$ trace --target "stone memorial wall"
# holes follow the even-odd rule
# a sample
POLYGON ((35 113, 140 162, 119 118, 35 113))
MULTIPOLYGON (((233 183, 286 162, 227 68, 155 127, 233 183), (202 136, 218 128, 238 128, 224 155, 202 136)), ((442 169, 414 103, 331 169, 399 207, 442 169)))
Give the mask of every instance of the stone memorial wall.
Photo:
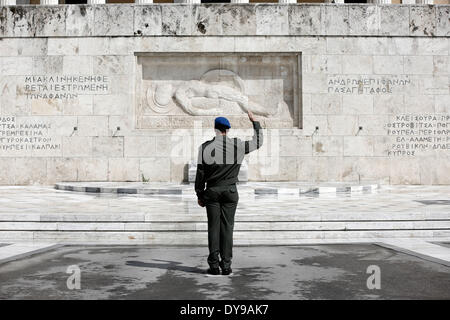
POLYGON ((187 181, 189 162, 197 157, 197 148, 205 140, 213 137, 212 121, 218 115, 228 116, 232 124, 231 136, 251 137, 252 130, 244 112, 252 110, 265 129, 264 147, 248 157, 249 180, 270 181, 376 181, 394 184, 450 184, 450 97, 449 88, 450 66, 450 5, 227 4, 195 5, 177 4, 107 5, 10 6, 0 7, 0 184, 50 184, 61 181, 187 181))

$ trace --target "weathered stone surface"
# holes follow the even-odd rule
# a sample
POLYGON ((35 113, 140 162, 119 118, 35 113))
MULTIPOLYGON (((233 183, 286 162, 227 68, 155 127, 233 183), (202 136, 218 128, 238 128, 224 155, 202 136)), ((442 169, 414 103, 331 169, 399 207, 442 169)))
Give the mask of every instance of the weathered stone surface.
POLYGON ((62 6, 45 6, 41 9, 33 11, 33 23, 35 27, 35 36, 45 37, 66 36, 66 7, 62 6))
POLYGON ((410 11, 408 6, 380 6, 380 34, 383 35, 402 36, 406 36, 410 34, 409 30, 410 26, 410 11))
POLYGON ((256 6, 252 5, 236 5, 234 6, 224 6, 224 10, 221 15, 222 21, 222 27, 223 35, 249 35, 256 34, 256 6))
POLYGON ((156 181, 170 181, 170 165, 171 163, 170 158, 158 157, 149 157, 151 158, 140 159, 140 175, 143 181, 151 182, 156 181))
POLYGON ((139 159, 135 158, 136 159, 124 158, 110 158, 108 161, 108 181, 141 181, 139 174, 139 159))
POLYGON ((282 5, 266 5, 263 4, 256 6, 256 35, 283 35, 289 33, 288 16, 288 6, 282 5))
POLYGON ((93 150, 92 148, 92 153, 93 157, 99 158, 108 157, 122 157, 124 153, 124 141, 123 137, 93 137, 92 144, 93 150))
POLYGON ((309 6, 288 6, 289 32, 290 35, 314 35, 321 34, 321 6, 317 5, 313 5, 309 6))
POLYGON ((162 8, 162 35, 190 35, 192 31, 192 5, 163 5, 162 8))
POLYGON ((338 4, 330 4, 328 5, 321 6, 321 16, 322 30, 322 34, 329 35, 345 35, 349 34, 350 29, 349 22, 349 6, 342 6, 338 4))
POLYGON ((431 36, 436 35, 436 12, 434 6, 410 6, 410 35, 431 36))
POLYGON ((93 32, 92 28, 94 23, 94 7, 85 5, 68 5, 66 11, 66 22, 65 27, 67 36, 91 36, 93 32))
POLYGON ((436 29, 436 36, 449 36, 450 34, 450 7, 448 6, 437 6, 436 9, 436 16, 437 20, 436 29))
POLYGON ((349 34, 354 35, 375 35, 379 34, 380 28, 380 17, 379 6, 371 5, 365 6, 355 5, 351 5, 348 7, 349 11, 348 17, 349 21, 349 34))
POLYGON ((105 5, 96 5, 94 9, 94 27, 92 30, 93 36, 121 35, 132 35, 134 32, 133 19, 130 17, 133 17, 133 6, 127 6, 111 4, 105 5))
POLYGON ((7 10, 6 17, 6 25, 5 36, 16 37, 31 37, 35 36, 36 32, 36 25, 34 25, 34 13, 35 9, 33 7, 21 6, 12 6, 5 9, 7 10))
POLYGON ((192 21, 192 35, 223 35, 222 16, 227 10, 225 6, 217 5, 212 4, 212 5, 197 6, 193 6, 192 9, 193 20, 192 21))
POLYGON ((403 74, 404 70, 403 65, 403 57, 401 56, 374 56, 373 61, 373 70, 375 74, 403 74))
POLYGON ((140 36, 155 35, 161 35, 162 31, 162 16, 161 11, 162 11, 160 6, 152 6, 145 5, 141 6, 134 6, 134 35, 140 36))

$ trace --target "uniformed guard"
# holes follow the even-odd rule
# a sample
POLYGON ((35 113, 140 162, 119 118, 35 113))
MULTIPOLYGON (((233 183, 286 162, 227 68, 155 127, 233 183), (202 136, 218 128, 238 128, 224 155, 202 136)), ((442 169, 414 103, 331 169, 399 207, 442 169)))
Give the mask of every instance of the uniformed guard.
POLYGON ((259 122, 254 120, 254 115, 249 111, 248 116, 253 125, 254 133, 252 140, 242 141, 237 138, 230 139, 227 134, 231 126, 229 120, 223 117, 216 118, 214 126, 216 133, 215 138, 202 144, 199 150, 195 187, 199 206, 206 207, 208 220, 208 237, 209 255, 207 260, 210 267, 207 271, 208 275, 220 275, 220 268, 223 275, 230 275, 232 271, 231 267, 232 257, 233 239, 234 217, 239 198, 236 186, 239 170, 245 155, 259 148, 263 142, 262 128, 259 122))

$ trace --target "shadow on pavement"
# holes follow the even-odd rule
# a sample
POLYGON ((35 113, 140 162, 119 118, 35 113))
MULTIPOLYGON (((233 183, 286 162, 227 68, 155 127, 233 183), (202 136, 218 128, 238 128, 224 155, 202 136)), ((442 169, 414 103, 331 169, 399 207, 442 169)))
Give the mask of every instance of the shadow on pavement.
POLYGON ((153 259, 155 261, 165 262, 163 263, 153 263, 137 261, 127 261, 125 265, 137 267, 154 268, 166 270, 173 270, 186 272, 190 273, 201 274, 205 274, 205 270, 200 268, 196 267, 183 266, 180 262, 170 261, 165 260, 153 259))

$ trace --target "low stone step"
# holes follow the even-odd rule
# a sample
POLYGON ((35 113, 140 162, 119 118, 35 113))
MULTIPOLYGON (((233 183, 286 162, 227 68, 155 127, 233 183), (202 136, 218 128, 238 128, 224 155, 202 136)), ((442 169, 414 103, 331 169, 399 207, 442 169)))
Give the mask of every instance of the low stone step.
MULTIPOLYGON (((235 224, 235 231, 316 231, 321 230, 325 231, 350 230, 444 230, 450 230, 450 220, 437 220, 435 221, 371 221, 357 222, 353 221, 315 222, 300 222, 296 221, 284 222, 267 222, 241 221, 235 224)), ((104 222, 100 223, 96 222, 0 222, 0 231, 18 231, 22 230, 41 231, 183 231, 207 231, 207 224, 206 221, 203 222, 104 222)))
MULTIPOLYGON (((155 232, 148 232, 124 231, 120 232, 104 231, 80 232, 82 231, 2 231, 0 234, 0 240, 5 242, 32 241, 40 242, 49 241, 61 243, 85 243, 132 244, 169 245, 207 245, 207 231, 189 231, 183 232, 179 231, 155 232)), ((234 234, 234 240, 236 245, 291 245, 300 244, 308 242, 319 242, 323 240, 334 240, 332 241, 351 239, 368 239, 373 242, 386 238, 410 238, 431 239, 437 241, 450 238, 450 230, 367 230, 365 231, 236 231, 234 234)))
MULTIPOLYGON (((310 211, 289 213, 285 211, 273 212, 267 213, 237 213, 236 218, 236 222, 276 222, 309 221, 313 222, 318 221, 415 221, 442 220, 450 220, 450 211, 444 212, 435 212, 431 211, 417 212, 391 212, 387 211, 381 212, 318 212, 310 211)), ((165 214, 157 213, 100 213, 94 212, 66 213, 62 212, 54 213, 23 213, 0 213, 0 221, 3 222, 103 222, 204 222, 207 220, 206 213, 173 214, 169 213, 165 214)))

